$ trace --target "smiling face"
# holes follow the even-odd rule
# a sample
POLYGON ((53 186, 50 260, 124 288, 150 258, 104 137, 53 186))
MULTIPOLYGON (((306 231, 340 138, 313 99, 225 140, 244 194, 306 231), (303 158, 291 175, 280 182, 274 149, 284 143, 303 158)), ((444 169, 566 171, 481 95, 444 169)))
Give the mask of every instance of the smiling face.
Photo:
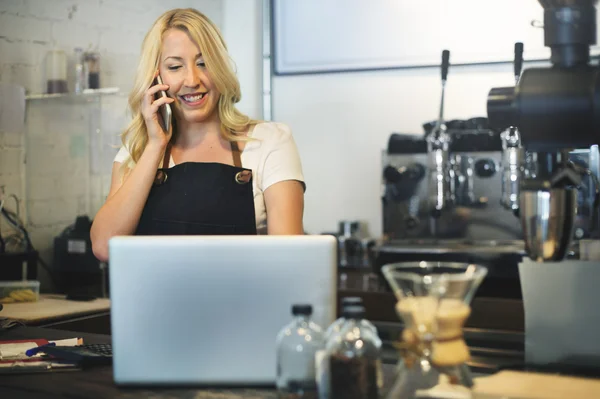
POLYGON ((217 104, 219 100, 220 94, 211 79, 205 65, 200 49, 190 38, 187 33, 179 29, 169 29, 164 33, 159 68, 159 72, 164 83, 169 86, 168 95, 175 99, 175 115, 188 123, 198 123, 218 120, 217 104))

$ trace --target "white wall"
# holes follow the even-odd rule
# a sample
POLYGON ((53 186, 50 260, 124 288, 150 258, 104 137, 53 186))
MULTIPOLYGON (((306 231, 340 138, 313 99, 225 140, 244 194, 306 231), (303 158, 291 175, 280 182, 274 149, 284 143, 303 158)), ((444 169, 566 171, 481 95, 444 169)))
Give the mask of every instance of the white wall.
POLYGON ((262 24, 262 0, 223 0, 223 24, 222 33, 227 44, 230 55, 235 65, 240 82, 242 94, 242 98, 237 107, 252 118, 262 119, 262 40, 261 36, 262 24))
MULTIPOLYGON (((0 131, 0 186, 4 185, 7 193, 17 194, 21 201, 21 209, 28 211, 28 226, 35 247, 49 263, 52 256, 53 237, 74 221, 76 215, 89 212, 92 218, 107 187, 112 155, 116 149, 107 146, 112 142, 118 142, 118 136, 127 122, 126 97, 131 86, 144 35, 158 16, 170 8, 194 7, 203 12, 222 28, 223 24, 223 3, 217 0, 77 0, 1 0, 0 5, 0 82, 14 83, 25 87, 28 93, 40 93, 44 91, 44 59, 49 49, 60 48, 70 56, 76 46, 98 50, 101 58, 101 87, 119 87, 121 95, 103 98, 100 103, 83 105, 80 101, 60 100, 27 102, 27 127, 19 132, 0 131), (100 128, 103 136, 98 136, 96 128, 100 128), (105 155, 97 160, 99 154, 105 155)), ((42 285, 49 283, 42 274, 42 285)), ((7 234, 7 226, 3 223, 2 231, 7 234)), ((15 209, 11 202, 7 202, 7 207, 15 209)))

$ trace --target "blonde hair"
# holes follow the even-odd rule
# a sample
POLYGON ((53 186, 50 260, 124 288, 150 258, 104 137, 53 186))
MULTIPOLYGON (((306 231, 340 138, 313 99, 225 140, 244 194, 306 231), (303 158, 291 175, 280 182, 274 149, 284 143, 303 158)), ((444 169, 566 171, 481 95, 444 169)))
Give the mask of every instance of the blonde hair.
MULTIPOLYGON (((234 105, 241 100, 240 84, 232 67, 232 62, 229 56, 226 45, 219 30, 213 22, 200 12, 192 8, 168 10, 159 17, 146 35, 142 44, 141 55, 132 89, 129 96, 129 107, 132 114, 132 120, 121 136, 122 143, 128 148, 129 158, 122 163, 121 170, 123 176, 126 169, 132 169, 140 158, 148 142, 147 129, 141 111, 141 102, 146 91, 153 83, 155 72, 158 70, 164 32, 170 29, 178 29, 188 34, 191 40, 198 45, 211 78, 220 94, 217 107, 221 126, 221 136, 228 141, 247 141, 246 136, 241 135, 247 128, 260 122, 250 118, 239 111, 234 105)), ((173 138, 176 134, 176 124, 173 124, 173 138)))

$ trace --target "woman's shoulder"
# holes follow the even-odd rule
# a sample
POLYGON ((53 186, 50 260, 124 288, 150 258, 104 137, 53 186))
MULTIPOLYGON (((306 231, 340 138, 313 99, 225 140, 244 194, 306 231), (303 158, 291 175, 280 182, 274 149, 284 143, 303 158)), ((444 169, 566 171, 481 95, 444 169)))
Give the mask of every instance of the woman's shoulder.
POLYGON ((122 163, 127 160, 127 159, 130 155, 129 151, 124 144, 119 149, 113 161, 113 162, 117 162, 122 163))
POLYGON ((259 163, 264 162, 268 159, 276 159, 280 156, 285 157, 293 157, 296 151, 296 145, 290 127, 284 123, 272 122, 261 122, 255 125, 249 136, 252 140, 248 142, 244 151, 245 160, 250 163, 255 162, 259 163))
POLYGON ((289 140, 292 136, 292 132, 289 126, 283 123, 275 122, 260 122, 254 126, 251 136, 253 138, 270 142, 278 142, 285 141, 289 140))

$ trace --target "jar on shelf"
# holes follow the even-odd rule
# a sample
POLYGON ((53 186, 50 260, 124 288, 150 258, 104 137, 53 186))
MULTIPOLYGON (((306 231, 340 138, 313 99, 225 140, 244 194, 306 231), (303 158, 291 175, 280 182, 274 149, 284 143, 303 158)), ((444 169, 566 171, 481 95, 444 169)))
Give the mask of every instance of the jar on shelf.
POLYGON ((84 64, 85 75, 88 77, 87 88, 92 89, 100 89, 100 57, 99 53, 93 52, 86 52, 84 56, 85 66, 84 64))
POLYGON ((67 77, 67 57, 64 51, 57 49, 55 49, 48 52, 46 56, 45 65, 47 88, 46 90, 48 94, 66 93, 68 92, 67 77))
POLYGON ((74 50, 74 70, 75 74, 74 85, 74 92, 77 94, 81 94, 87 87, 88 79, 85 73, 84 64, 85 66, 85 59, 83 49, 77 46, 74 50))

